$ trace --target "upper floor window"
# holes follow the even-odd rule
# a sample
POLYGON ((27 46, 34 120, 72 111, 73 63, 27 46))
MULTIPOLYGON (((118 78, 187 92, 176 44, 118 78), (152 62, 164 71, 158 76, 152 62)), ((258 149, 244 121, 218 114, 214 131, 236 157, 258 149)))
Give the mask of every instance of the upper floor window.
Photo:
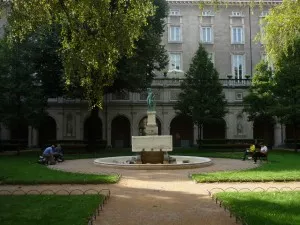
POLYGON ((170 53, 169 68, 169 70, 181 70, 181 53, 170 53))
POLYGON ((261 55, 261 60, 265 61, 268 65, 269 69, 274 72, 275 68, 274 70, 274 64, 270 58, 264 53, 261 55))
POLYGON ((179 26, 170 26, 169 31, 169 41, 171 41, 180 42, 181 40, 181 27, 179 26))
POLYGON ((179 16, 180 14, 180 10, 178 9, 174 9, 170 10, 169 16, 170 15, 171 16, 179 16))
POLYGON ((244 13, 240 12, 233 11, 231 15, 231 16, 238 17, 240 17, 244 15, 242 14, 244 13))
POLYGON ((234 44, 243 44, 244 42, 244 31, 243 27, 232 27, 231 30, 231 43, 234 44))
POLYGON ((202 11, 202 16, 214 16, 214 13, 210 10, 206 10, 208 11, 202 11))
POLYGON ((232 55, 232 68, 233 78, 238 79, 243 79, 243 76, 245 72, 245 64, 244 66, 245 62, 244 55, 232 55))
POLYGON ((267 16, 269 12, 267 11, 262 11, 260 17, 264 17, 267 16))
POLYGON ((213 42, 213 38, 212 27, 208 26, 203 26, 202 25, 201 30, 200 36, 201 42, 206 43, 211 43, 213 42))

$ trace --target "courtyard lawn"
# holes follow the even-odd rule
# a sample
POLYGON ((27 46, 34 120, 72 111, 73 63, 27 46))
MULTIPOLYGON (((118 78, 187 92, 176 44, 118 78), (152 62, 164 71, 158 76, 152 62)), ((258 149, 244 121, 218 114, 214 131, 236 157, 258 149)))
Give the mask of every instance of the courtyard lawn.
POLYGON ((243 219, 246 224, 251 225, 283 225, 281 224, 290 225, 300 225, 300 192, 298 191, 296 192, 248 192, 244 193, 230 192, 217 193, 216 196, 217 198, 222 200, 224 205, 225 205, 236 215, 243 219))
POLYGON ((15 195, 13 196, 0 196, 0 217, 1 225, 17 225, 48 224, 63 225, 67 224, 78 225, 87 224, 89 218, 95 211, 100 203, 104 201, 104 196, 94 195, 69 195, 71 196, 63 195, 15 195))
MULTIPOLYGON (((255 182, 278 181, 300 181, 300 154, 292 152, 286 151, 272 151, 269 155, 269 162, 257 162, 262 165, 258 168, 241 171, 233 171, 219 172, 209 173, 193 174, 191 178, 197 182, 255 182)), ((240 157, 240 161, 242 153, 239 153, 240 157)))
POLYGON ((36 154, 32 155, 28 155, 24 155, 16 156, 0 156, 0 183, 5 184, 91 184, 112 183, 116 183, 120 179, 119 175, 115 174, 103 174, 99 175, 85 174, 73 173, 58 171, 50 169, 43 165, 37 163, 38 158, 36 154))

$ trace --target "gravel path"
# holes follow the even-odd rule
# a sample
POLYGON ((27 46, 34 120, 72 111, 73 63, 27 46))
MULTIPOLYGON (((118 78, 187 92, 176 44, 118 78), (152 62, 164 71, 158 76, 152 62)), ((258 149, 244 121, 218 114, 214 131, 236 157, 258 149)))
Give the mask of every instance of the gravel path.
POLYGON ((246 161, 227 159, 213 159, 213 165, 207 167, 195 169, 173 170, 125 170, 109 168, 105 168, 101 166, 94 165, 92 159, 82 159, 80 160, 70 160, 57 165, 51 166, 51 168, 65 171, 87 173, 118 173, 122 175, 121 181, 117 184, 103 185, 35 185, 25 186, 1 185, 0 190, 21 190, 25 191, 32 190, 56 190, 65 189, 70 191, 75 189, 86 190, 90 189, 97 190, 108 188, 111 190, 111 197, 100 216, 94 223, 96 225, 169 225, 232 225, 236 224, 235 219, 228 216, 230 215, 213 202, 208 195, 208 190, 218 191, 213 188, 225 189, 230 187, 238 189, 247 188, 252 190, 259 187, 266 189, 271 187, 282 188, 293 188, 300 187, 300 182, 282 183, 224 183, 196 184, 188 178, 188 174, 203 172, 244 169, 252 168, 256 166, 250 161, 246 161))

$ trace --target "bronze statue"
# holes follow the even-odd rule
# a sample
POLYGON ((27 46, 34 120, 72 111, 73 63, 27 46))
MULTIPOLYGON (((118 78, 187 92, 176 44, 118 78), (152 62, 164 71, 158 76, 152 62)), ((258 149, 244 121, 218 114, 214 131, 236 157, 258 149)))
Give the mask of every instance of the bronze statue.
POLYGON ((147 88, 148 95, 147 98, 148 111, 155 111, 154 96, 154 95, 151 88, 147 88))

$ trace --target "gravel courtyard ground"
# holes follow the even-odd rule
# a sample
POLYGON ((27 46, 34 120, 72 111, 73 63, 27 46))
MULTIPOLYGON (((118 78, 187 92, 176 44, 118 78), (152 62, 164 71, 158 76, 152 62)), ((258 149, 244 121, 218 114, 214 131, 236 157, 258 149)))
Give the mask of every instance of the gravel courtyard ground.
POLYGON ((278 183, 271 182, 265 183, 223 183, 197 184, 190 180, 188 176, 193 173, 218 171, 225 170, 238 170, 252 168, 256 166, 252 161, 246 161, 227 159, 213 159, 213 165, 207 167, 195 169, 173 170, 130 170, 107 168, 100 166, 94 165, 92 159, 82 159, 66 161, 57 165, 51 166, 51 168, 65 171, 87 173, 118 173, 122 175, 121 181, 117 184, 101 185, 33 185, 27 186, 1 185, 0 190, 21 190, 25 191, 32 190, 73 190, 77 189, 84 190, 99 190, 107 188, 111 189, 111 197, 104 209, 94 223, 97 225, 171 225, 197 225, 201 224, 206 225, 230 225, 237 224, 234 218, 230 218, 229 214, 212 201, 208 194, 209 190, 219 191, 223 189, 234 188, 239 190, 245 188, 252 190, 260 187, 265 189, 274 187, 279 188, 295 188, 300 187, 300 182, 278 183))

